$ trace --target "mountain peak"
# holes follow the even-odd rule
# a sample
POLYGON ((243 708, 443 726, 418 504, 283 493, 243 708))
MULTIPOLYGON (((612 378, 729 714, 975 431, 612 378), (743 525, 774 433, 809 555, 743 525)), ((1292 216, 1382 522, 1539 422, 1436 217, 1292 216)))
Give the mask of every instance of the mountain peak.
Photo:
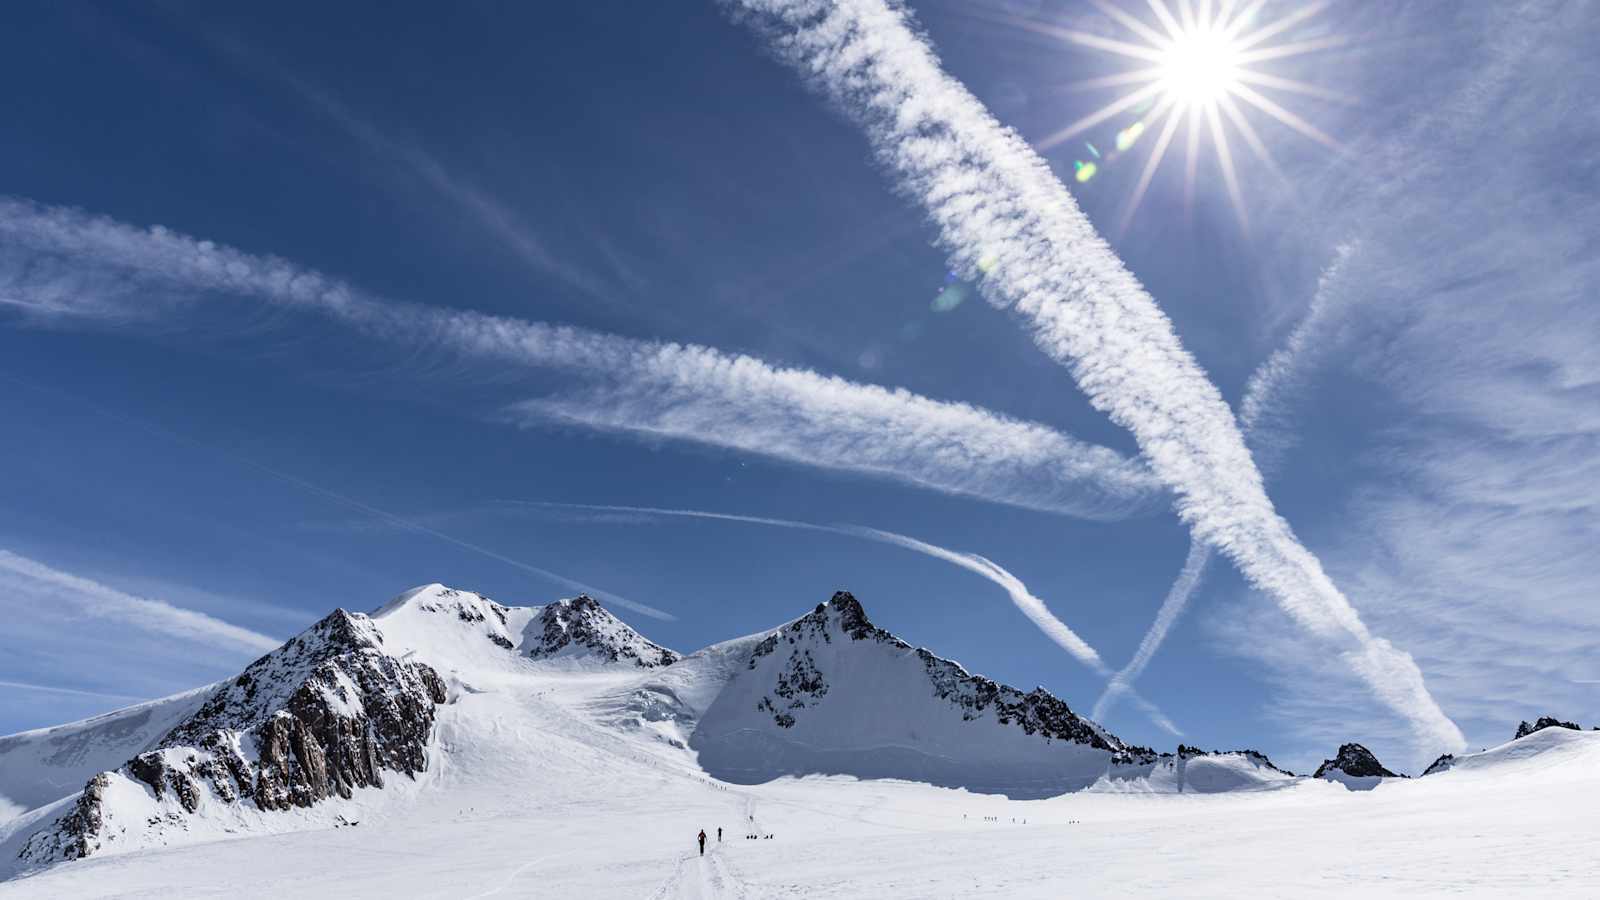
POLYGON ((590 657, 610 662, 627 661, 644 668, 669 665, 680 659, 680 655, 647 639, 612 614, 586 593, 573 598, 560 600, 541 607, 524 634, 523 648, 529 657, 539 659, 590 657))
POLYGON ((1544 716, 1537 719, 1535 723, 1531 724, 1526 721, 1521 722, 1516 732, 1514 740, 1518 740, 1538 731, 1548 728, 1557 727, 1573 730, 1581 730, 1581 726, 1571 722, 1563 721, 1551 716, 1544 716))
POLYGON ((1373 753, 1362 745, 1357 743, 1347 743, 1342 745, 1333 759, 1325 760, 1312 776, 1316 778, 1323 778, 1341 773, 1347 776, 1358 778, 1380 777, 1385 778, 1402 777, 1382 766, 1373 753))

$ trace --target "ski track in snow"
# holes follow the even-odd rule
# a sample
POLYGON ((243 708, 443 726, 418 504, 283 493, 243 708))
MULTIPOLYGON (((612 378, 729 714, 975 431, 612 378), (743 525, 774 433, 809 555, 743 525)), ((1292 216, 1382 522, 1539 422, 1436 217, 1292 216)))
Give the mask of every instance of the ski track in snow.
POLYGON ((482 893, 473 895, 467 900, 479 900, 479 898, 489 897, 502 894, 513 885, 522 874, 532 867, 545 861, 548 857, 543 857, 521 864, 512 871, 500 885, 482 893))

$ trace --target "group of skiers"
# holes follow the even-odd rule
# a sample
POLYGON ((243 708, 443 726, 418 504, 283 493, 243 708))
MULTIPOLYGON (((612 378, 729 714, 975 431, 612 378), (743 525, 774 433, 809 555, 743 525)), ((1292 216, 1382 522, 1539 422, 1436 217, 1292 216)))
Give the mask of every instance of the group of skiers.
MULTIPOLYGON (((698 839, 700 855, 704 856, 706 842, 708 838, 706 833, 703 828, 698 835, 698 839)), ((717 828, 717 840, 719 844, 722 840, 722 827, 717 828)))

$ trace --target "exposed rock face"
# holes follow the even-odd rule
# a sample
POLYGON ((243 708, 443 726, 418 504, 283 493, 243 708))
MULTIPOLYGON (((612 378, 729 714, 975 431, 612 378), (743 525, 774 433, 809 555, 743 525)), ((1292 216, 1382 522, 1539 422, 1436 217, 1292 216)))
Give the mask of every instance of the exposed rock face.
POLYGON ((677 653, 648 640, 605 610, 592 597, 582 595, 570 600, 561 600, 542 607, 525 634, 523 647, 530 658, 543 659, 564 656, 593 655, 610 662, 626 661, 644 669, 669 665, 681 658, 677 653))
POLYGON ((1388 778, 1401 777, 1383 767, 1372 753, 1362 745, 1354 743, 1348 743, 1341 746, 1335 758, 1324 761, 1312 777, 1321 778, 1340 772, 1351 777, 1381 777, 1388 778))
POLYGON ((146 785, 159 801, 170 799, 190 815, 207 803, 250 804, 267 811, 311 806, 331 796, 350 797, 356 787, 382 787, 385 770, 412 776, 426 768, 426 746, 434 724, 435 706, 446 701, 446 687, 435 671, 425 664, 395 658, 382 650, 383 636, 369 618, 338 610, 244 670, 237 678, 219 687, 197 712, 171 730, 153 750, 138 755, 116 772, 98 774, 86 787, 73 812, 31 839, 21 855, 32 862, 79 858, 95 851, 103 840, 103 796, 112 779, 123 778, 146 785))
POLYGON ((89 856, 100 847, 103 822, 102 810, 105 790, 109 782, 108 773, 100 773, 90 779, 69 813, 57 821, 55 827, 41 831, 31 836, 19 854, 21 858, 33 860, 72 860, 89 856))
POLYGON ((1454 767, 1456 758, 1453 754, 1443 754, 1427 767, 1423 773, 1424 777, 1430 775, 1436 774, 1447 771, 1454 767))
POLYGON ((1581 730, 1580 726, 1574 723, 1559 720, 1553 717, 1545 716, 1539 718, 1532 726, 1526 721, 1521 722, 1513 739, 1520 739, 1540 730, 1553 727, 1557 727, 1575 730, 1581 730))

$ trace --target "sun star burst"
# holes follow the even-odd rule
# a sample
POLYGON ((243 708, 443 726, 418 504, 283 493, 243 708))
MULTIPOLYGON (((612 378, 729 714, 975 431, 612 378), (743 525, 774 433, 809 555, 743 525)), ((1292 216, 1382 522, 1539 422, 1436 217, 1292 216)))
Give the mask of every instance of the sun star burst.
POLYGON ((1248 226, 1231 139, 1241 140, 1261 165, 1275 174, 1281 174, 1250 118, 1250 111, 1262 114, 1337 152, 1337 141, 1262 91, 1277 92, 1346 103, 1355 102, 1344 94, 1266 71, 1261 64, 1332 47, 1344 42, 1338 35, 1283 41, 1284 35, 1324 10, 1329 0, 1308 3, 1270 22, 1259 22, 1266 0, 1238 3, 1227 0, 1176 0, 1176 10, 1165 0, 1146 0, 1154 24, 1109 0, 1088 0, 1129 34, 1127 39, 1112 38, 1030 20, 1013 20, 1016 25, 1080 46, 1138 61, 1142 67, 1075 83, 1072 88, 1126 88, 1121 96, 1037 142, 1038 149, 1047 150, 1118 117, 1134 120, 1118 131, 1114 147, 1100 163, 1079 163, 1078 181, 1087 181, 1110 160, 1128 153, 1149 134, 1151 147, 1119 221, 1118 233, 1126 230, 1180 129, 1185 129, 1185 203, 1191 205, 1202 143, 1208 140, 1215 153, 1231 203, 1242 228, 1248 226))

